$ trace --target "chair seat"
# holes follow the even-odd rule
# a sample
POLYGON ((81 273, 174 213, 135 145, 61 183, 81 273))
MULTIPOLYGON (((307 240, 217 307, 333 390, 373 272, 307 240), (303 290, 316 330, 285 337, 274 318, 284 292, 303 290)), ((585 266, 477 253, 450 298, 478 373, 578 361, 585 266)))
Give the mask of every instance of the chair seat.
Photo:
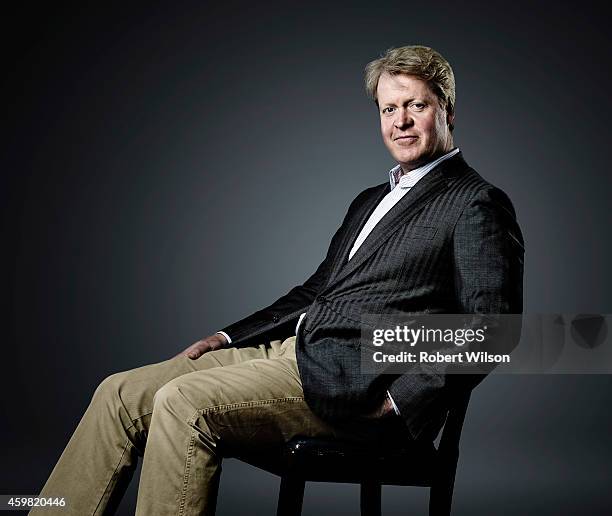
POLYGON ((448 412, 437 449, 431 441, 416 441, 403 437, 383 439, 368 444, 310 437, 296 437, 280 447, 245 452, 221 453, 225 456, 232 456, 281 477, 281 483, 277 508, 277 516, 300 516, 302 507, 305 483, 309 481, 323 482, 360 483, 360 504, 362 516, 381 516, 381 485, 421 486, 430 488, 429 516, 450 516, 455 475, 459 451, 459 439, 470 396, 470 390, 457 395, 448 412))
POLYGON ((241 455, 237 457, 250 464, 282 477, 291 474, 308 481, 358 483, 373 481, 381 484, 430 486, 437 461, 437 452, 432 442, 398 442, 369 444, 346 442, 330 439, 297 437, 286 443, 283 449, 262 451, 257 454, 241 455))

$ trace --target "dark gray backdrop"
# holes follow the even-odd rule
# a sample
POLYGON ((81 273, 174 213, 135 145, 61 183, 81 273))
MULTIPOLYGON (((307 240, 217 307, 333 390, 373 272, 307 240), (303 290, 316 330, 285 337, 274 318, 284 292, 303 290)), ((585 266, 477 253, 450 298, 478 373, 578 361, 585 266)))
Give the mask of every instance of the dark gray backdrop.
MULTIPOLYGON (((223 7, 195 4, 33 9, 4 14, 3 25, 3 163, 2 167, 3 317, 1 493, 36 493, 40 489, 100 381, 110 373, 169 358, 190 343, 276 299, 315 270, 351 199, 364 188, 384 181, 392 162, 379 137, 376 111, 362 90, 363 66, 387 47, 418 43, 436 48, 453 63, 458 87, 455 141, 471 165, 513 198, 526 240, 525 308, 527 312, 612 312, 608 157, 610 113, 608 28, 602 11, 589 2, 476 4, 407 2, 356 7, 284 7, 231 2, 223 7)), ((611 510, 611 376, 490 377, 474 392, 465 427, 455 495, 456 515, 527 514, 603 514, 611 510)), ((274 513, 278 479, 235 461, 225 462, 218 514, 274 513)), ((307 487, 304 514, 357 514, 358 494, 356 486, 314 484, 307 487)), ((424 514, 428 497, 422 488, 388 488, 382 492, 385 514, 424 514)), ((121 515, 134 512, 137 478, 122 505, 121 515)))

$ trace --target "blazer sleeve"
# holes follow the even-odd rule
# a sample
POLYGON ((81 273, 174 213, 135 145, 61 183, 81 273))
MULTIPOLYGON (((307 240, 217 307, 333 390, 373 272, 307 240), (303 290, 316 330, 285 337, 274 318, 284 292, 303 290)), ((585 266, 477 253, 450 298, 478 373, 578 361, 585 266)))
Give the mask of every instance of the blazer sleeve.
MULTIPOLYGON (((523 308, 522 295, 524 247, 522 234, 516 220, 514 208, 506 194, 499 189, 490 185, 478 191, 469 201, 459 217, 454 229, 451 243, 452 247, 455 293, 460 313, 473 314, 521 314, 523 308)), ((429 428, 441 422, 434 420, 446 411, 454 396, 477 385, 486 375, 448 374, 449 364, 419 364, 418 372, 403 374, 392 382, 389 391, 414 438, 418 437, 429 428)))
POLYGON ((294 334, 294 329, 300 314, 307 310, 314 300, 317 294, 326 284, 329 278, 339 251, 341 241, 347 229, 348 224, 356 209, 366 198, 370 188, 357 196, 352 202, 340 226, 333 236, 325 257, 316 270, 304 283, 293 288, 287 293, 268 306, 220 330, 229 335, 232 340, 232 345, 247 345, 257 341, 268 341, 294 334))

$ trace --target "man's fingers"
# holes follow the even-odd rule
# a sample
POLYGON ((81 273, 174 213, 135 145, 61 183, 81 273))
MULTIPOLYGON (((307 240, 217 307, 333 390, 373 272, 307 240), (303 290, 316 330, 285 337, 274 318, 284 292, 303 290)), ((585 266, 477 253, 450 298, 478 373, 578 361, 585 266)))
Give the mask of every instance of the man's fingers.
POLYGON ((176 356, 182 355, 194 360, 202 356, 205 352, 217 349, 222 346, 226 339, 219 339, 221 345, 217 342, 209 337, 209 338, 198 341, 193 344, 185 350, 177 355, 176 356))
POLYGON ((202 354, 200 350, 199 349, 200 342, 198 342, 190 347, 186 353, 187 357, 191 359, 197 359, 202 354))
POLYGON ((199 341, 190 347, 192 348, 187 352, 187 356, 191 359, 196 359, 200 357, 205 351, 207 346, 205 341, 199 341))

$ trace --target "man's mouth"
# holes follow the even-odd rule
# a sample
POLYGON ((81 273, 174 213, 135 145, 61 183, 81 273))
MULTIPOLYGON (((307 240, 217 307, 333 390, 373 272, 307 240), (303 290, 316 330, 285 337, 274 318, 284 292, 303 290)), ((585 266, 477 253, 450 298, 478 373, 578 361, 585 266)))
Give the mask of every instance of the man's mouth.
POLYGON ((412 135, 405 135, 403 136, 399 136, 395 138, 394 137, 394 141, 399 141, 397 140, 403 141, 407 140, 412 141, 417 139, 419 137, 412 135))

